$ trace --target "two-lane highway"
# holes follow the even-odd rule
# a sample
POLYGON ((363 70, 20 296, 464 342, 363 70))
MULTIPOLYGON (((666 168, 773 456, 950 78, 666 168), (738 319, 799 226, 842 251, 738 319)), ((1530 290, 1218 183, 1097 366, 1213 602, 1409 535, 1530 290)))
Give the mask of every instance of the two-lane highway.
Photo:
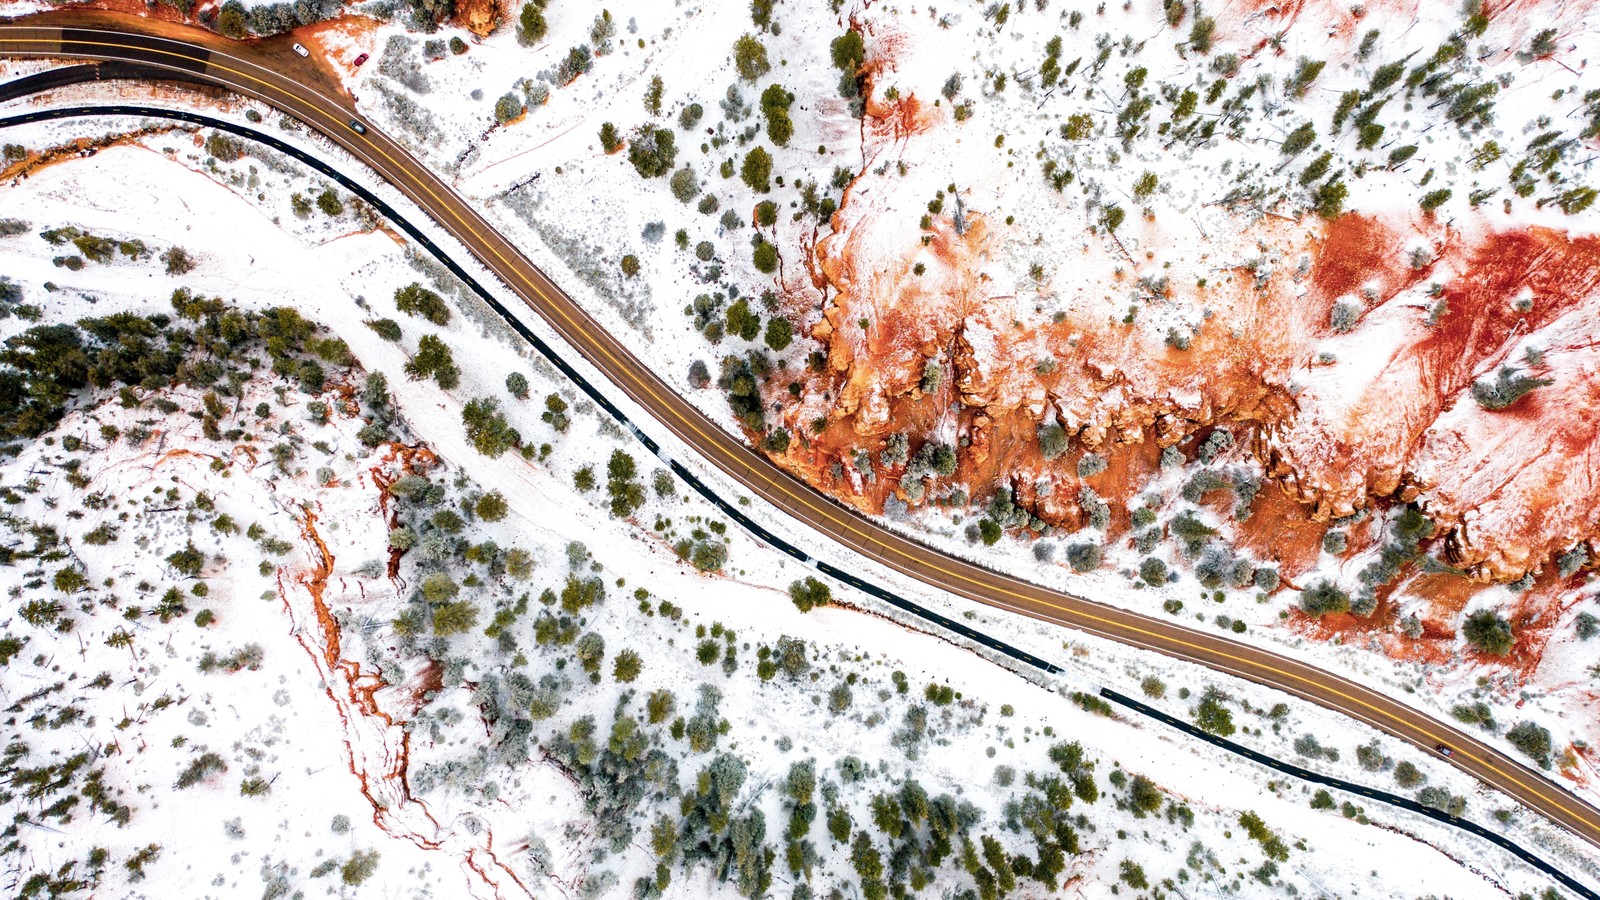
POLYGON ((934 587, 962 597, 1208 667, 1278 689, 1338 711, 1432 752, 1439 744, 1454 748, 1453 764, 1599 846, 1600 812, 1540 773, 1492 747, 1377 690, 1298 661, 1213 634, 1057 592, 940 553, 891 532, 798 481, 723 430, 669 386, 538 269, 468 203, 382 131, 368 124, 360 134, 350 124, 359 118, 347 95, 327 73, 288 52, 286 42, 233 43, 203 30, 111 14, 76 12, 30 17, 0 28, 0 55, 108 60, 141 63, 258 99, 311 126, 362 162, 431 217, 630 399, 714 467, 797 520, 867 558, 934 587))

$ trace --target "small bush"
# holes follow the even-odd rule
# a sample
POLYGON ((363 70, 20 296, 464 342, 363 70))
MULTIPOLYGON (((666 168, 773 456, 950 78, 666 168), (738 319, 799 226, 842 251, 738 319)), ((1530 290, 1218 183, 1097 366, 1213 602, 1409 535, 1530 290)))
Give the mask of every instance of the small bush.
POLYGON ((614 660, 613 669, 613 678, 620 683, 631 683, 638 677, 642 670, 642 659, 638 653, 630 649, 624 649, 618 653, 614 660))
POLYGON ((1477 381, 1472 385, 1471 395, 1484 409, 1499 410, 1509 407, 1533 390, 1554 383, 1551 379, 1536 378, 1510 366, 1499 368, 1494 381, 1477 381))
POLYGON ((1103 548, 1098 543, 1078 543, 1067 546, 1067 560, 1075 572, 1087 572, 1099 568, 1102 560, 1103 548))
POLYGON ((395 320, 386 318, 366 320, 362 323, 368 327, 382 339, 391 342, 399 342, 402 338, 402 331, 399 325, 395 320))
POLYGON ((214 774, 226 772, 228 767, 224 759, 215 752, 206 752, 195 758, 190 763, 180 774, 176 781, 175 786, 179 789, 185 789, 199 783, 214 774))
POLYGON ((755 36, 747 33, 739 38, 734 45, 733 51, 735 67, 741 79, 747 82, 755 82, 770 70, 766 48, 755 36))
POLYGON ((1449 189, 1440 189, 1428 193, 1421 198, 1420 202, 1421 208, 1425 211, 1433 211, 1450 199, 1453 192, 1449 189))
POLYGON ((1300 608, 1309 615, 1320 616, 1332 613, 1348 612, 1350 608, 1349 594, 1333 582, 1323 581, 1301 592, 1300 608))
POLYGON ((1351 298, 1342 298, 1334 304, 1330 311, 1330 327, 1337 333, 1345 333, 1353 330, 1360 320, 1363 308, 1359 302, 1351 298))
POLYGON ((774 273, 778 269, 779 257, 776 246, 766 240, 762 239, 757 242, 753 252, 753 265, 760 272, 767 274, 774 273))
POLYGON ((674 197, 681 203, 688 203, 699 195, 701 189, 695 172, 689 166, 684 166, 676 171, 669 180, 669 185, 674 197))
POLYGON ((451 312, 441 295, 415 282, 397 290, 394 299, 397 309, 405 314, 423 318, 436 325, 443 326, 449 324, 451 312))
POLYGON ((1425 779, 1424 775, 1411 761, 1402 761, 1395 767, 1394 774, 1395 780, 1401 787, 1409 789, 1421 784, 1425 779))
POLYGON ((1141 580, 1151 586, 1157 586, 1166 583, 1168 576, 1168 569, 1164 561, 1155 557, 1147 557, 1141 563, 1139 569, 1141 580))
POLYGON ((193 260, 183 248, 175 246, 164 252, 161 257, 166 273, 170 275, 181 275, 186 274, 193 269, 195 265, 193 260))
POLYGON ((548 25, 543 8, 545 0, 533 0, 523 4, 519 18, 517 33, 518 42, 524 46, 530 46, 543 40, 548 33, 548 25))
POLYGON ((526 109, 521 98, 515 94, 508 92, 497 100, 494 107, 494 118, 497 124, 504 125, 522 116, 526 109))
POLYGON ((1058 423, 1052 422, 1040 425, 1037 432, 1041 455, 1048 460, 1056 459, 1066 451, 1068 442, 1066 429, 1058 423))
POLYGON ((336 191, 331 188, 326 188, 316 197, 316 205, 324 214, 330 217, 338 217, 344 213, 344 205, 336 191))
POLYGON ((1551 765, 1552 737, 1548 729, 1526 720, 1513 727, 1506 734, 1506 738, 1511 744, 1534 760, 1543 768, 1549 769, 1551 765))
POLYGON ((796 607, 802 612, 808 612, 815 607, 828 605, 832 599, 831 588, 825 583, 809 576, 805 579, 792 582, 789 588, 789 594, 796 607))
POLYGON ((645 125, 638 132, 629 147, 628 156, 637 173, 643 178, 660 177, 672 171, 677 151, 674 132, 667 128, 645 125))
POLYGON ((1462 633, 1470 645, 1482 652, 1495 656, 1504 656, 1509 653, 1516 641, 1509 624, 1492 610, 1478 610, 1467 617, 1462 628, 1462 633))
POLYGON ((749 151, 745 156, 740 168, 740 175, 745 184, 758 193, 768 193, 771 188, 770 180, 773 162, 771 155, 765 148, 758 146, 749 151))
POLYGON ((488 522, 498 522, 505 518, 508 512, 508 505, 503 495, 498 491, 493 491, 479 497, 475 505, 475 512, 478 518, 488 522))
POLYGON ((345 885, 357 886, 369 879, 376 870, 380 854, 375 850, 355 852, 350 859, 340 867, 341 879, 345 885))

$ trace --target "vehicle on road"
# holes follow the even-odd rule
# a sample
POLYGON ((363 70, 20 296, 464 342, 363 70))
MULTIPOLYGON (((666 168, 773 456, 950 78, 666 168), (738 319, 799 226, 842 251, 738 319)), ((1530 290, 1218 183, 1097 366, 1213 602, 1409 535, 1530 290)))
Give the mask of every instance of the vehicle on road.
POLYGON ((366 127, 357 120, 352 119, 349 123, 350 127, 359 134, 365 135, 367 131, 366 127))
POLYGON ((309 57, 309 52, 306 47, 297 42, 291 46, 295 53, 302 57, 309 57))
POLYGON ((368 53, 362 53, 356 57, 353 64, 355 67, 359 67, 365 63, 370 57, 368 53))
POLYGON ((1453 757, 1453 753, 1452 749, 1445 745, 1441 744, 1436 746, 1436 751, 1446 758, 1449 758, 1453 757))

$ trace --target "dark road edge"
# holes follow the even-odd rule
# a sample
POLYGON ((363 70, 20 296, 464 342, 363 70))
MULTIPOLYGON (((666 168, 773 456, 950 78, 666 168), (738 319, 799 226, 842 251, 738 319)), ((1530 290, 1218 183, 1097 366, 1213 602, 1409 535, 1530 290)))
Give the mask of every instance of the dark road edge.
POLYGON ((1333 788, 1425 816, 1487 840, 1507 851, 1589 900, 1595 900, 1597 893, 1538 857, 1526 851, 1509 839, 1474 822, 1425 805, 1409 797, 1367 787, 1310 770, 1269 756, 1205 731, 1197 726, 1127 696, 1103 687, 1099 696, 1184 732, 1196 738, 1267 767, 1303 780, 1333 788))
MULTIPOLYGON (((112 104, 53 108, 0 118, 0 129, 52 120, 114 116, 133 116, 170 119, 213 128, 250 139, 296 159, 349 190, 378 211, 427 250, 509 326, 586 395, 619 422, 657 458, 712 505, 758 539, 826 575, 971 642, 1049 675, 1066 674, 1062 668, 858 577, 852 573, 814 557, 769 530, 716 493, 636 426, 621 410, 422 231, 369 189, 311 154, 268 133, 211 116, 179 110, 130 104, 112 104)), ((1381 802, 1428 817, 1494 843, 1588 900, 1600 900, 1600 894, 1507 838, 1470 821, 1426 806, 1406 797, 1379 791, 1293 765, 1208 733, 1191 724, 1107 688, 1099 688, 1100 696, 1235 754, 1288 775, 1381 802)), ((167 70, 142 71, 135 63, 112 74, 95 65, 74 66, 30 75, 0 86, 0 98, 9 99, 49 87, 108 78, 140 77, 176 81, 167 70), (33 82, 25 91, 21 82, 33 82)))

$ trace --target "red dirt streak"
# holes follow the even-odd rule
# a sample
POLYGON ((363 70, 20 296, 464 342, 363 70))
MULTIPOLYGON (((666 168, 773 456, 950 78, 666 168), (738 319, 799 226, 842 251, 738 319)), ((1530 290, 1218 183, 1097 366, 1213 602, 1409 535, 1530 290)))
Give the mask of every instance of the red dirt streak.
MULTIPOLYGON (((397 726, 396 716, 381 706, 377 692, 389 686, 378 674, 363 672, 360 663, 342 657, 342 631, 323 597, 334 568, 334 556, 318 532, 316 512, 308 506, 302 510, 302 535, 312 552, 312 567, 294 577, 310 599, 314 630, 296 626, 299 615, 280 574, 279 591, 295 637, 315 663, 343 727, 348 766, 373 810, 373 823, 390 836, 405 838, 423 850, 448 851, 464 837, 440 825, 424 802, 412 796, 408 781, 411 733, 397 726), (392 759, 385 772, 371 772, 368 751, 376 749, 392 759), (420 833, 405 821, 402 811, 409 808, 421 814, 431 834, 420 833), (379 725, 377 735, 362 735, 362 719, 379 725)), ((491 832, 485 846, 459 849, 461 864, 500 899, 504 883, 491 874, 497 869, 526 897, 533 894, 515 873, 494 855, 491 832)), ((403 695, 413 704, 435 679, 425 674, 420 687, 403 695)), ((375 481, 380 481, 380 472, 373 471, 375 481)))

